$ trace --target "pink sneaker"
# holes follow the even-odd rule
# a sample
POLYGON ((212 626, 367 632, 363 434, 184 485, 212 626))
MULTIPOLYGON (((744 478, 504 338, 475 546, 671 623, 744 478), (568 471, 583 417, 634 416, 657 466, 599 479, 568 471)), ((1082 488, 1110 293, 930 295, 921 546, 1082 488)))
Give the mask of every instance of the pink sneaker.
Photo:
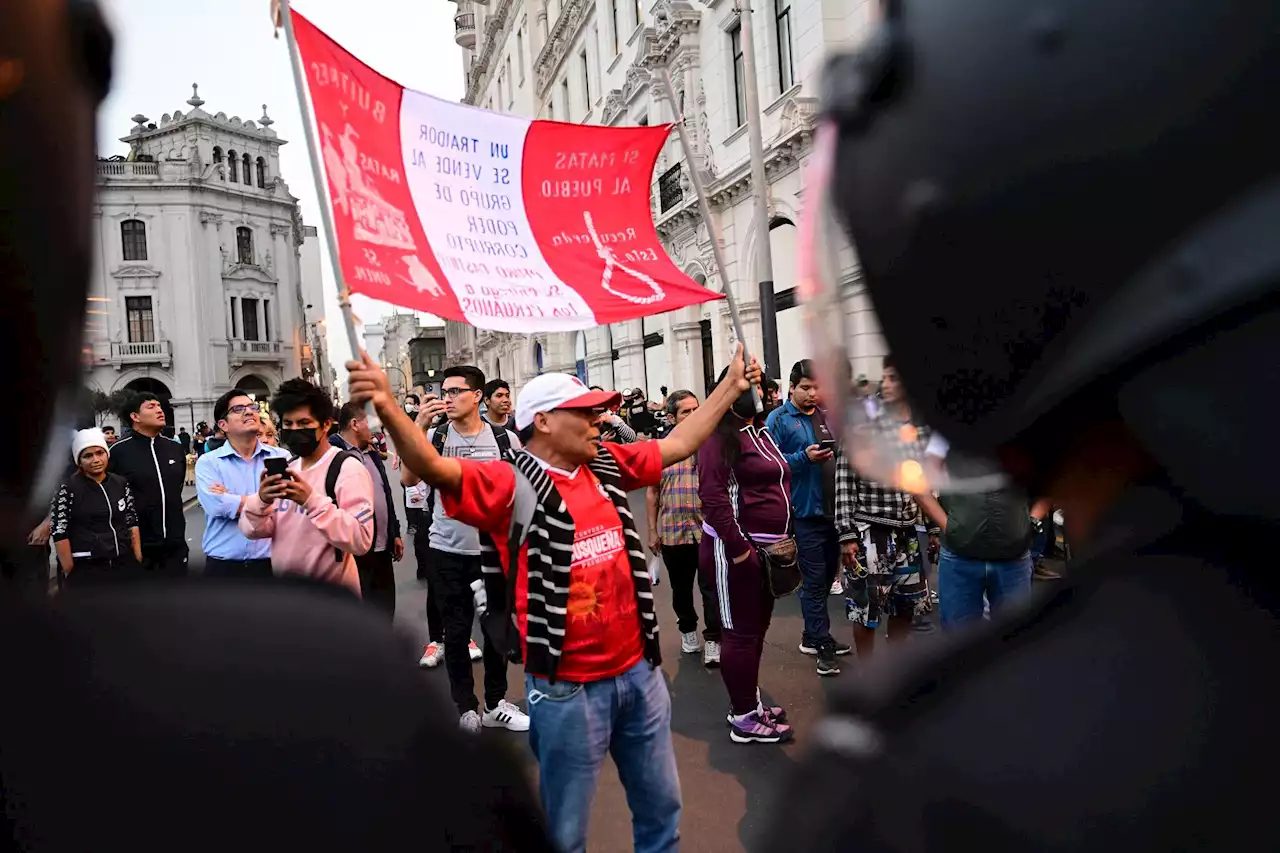
POLYGON ((758 711, 753 711, 741 717, 733 717, 730 723, 730 739, 736 743, 749 743, 753 742, 770 743, 788 742, 792 737, 791 727, 778 721, 767 714, 762 714, 758 711))

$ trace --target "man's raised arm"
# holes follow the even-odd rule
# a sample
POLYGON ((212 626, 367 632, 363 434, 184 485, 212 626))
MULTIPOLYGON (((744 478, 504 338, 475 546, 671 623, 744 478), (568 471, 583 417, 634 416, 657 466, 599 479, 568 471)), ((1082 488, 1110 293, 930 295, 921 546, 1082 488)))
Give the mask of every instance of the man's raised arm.
POLYGON ((462 472, 460 462, 455 458, 441 456, 427 440, 425 434, 398 404, 391 391, 388 377, 366 352, 361 352, 362 361, 349 361, 346 366, 349 372, 350 400, 357 403, 372 402, 386 432, 391 435, 404 466, 432 487, 452 493, 460 489, 462 472))

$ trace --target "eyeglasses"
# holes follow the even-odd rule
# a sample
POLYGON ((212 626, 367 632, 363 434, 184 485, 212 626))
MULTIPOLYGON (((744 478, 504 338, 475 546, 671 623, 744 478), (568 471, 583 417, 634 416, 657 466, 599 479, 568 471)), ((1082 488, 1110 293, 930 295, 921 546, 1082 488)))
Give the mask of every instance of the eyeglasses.
POLYGON ((242 415, 246 413, 259 413, 261 410, 261 405, 257 403, 240 404, 229 407, 228 412, 232 414, 242 415))
POLYGON ((478 391, 478 389, 462 388, 456 387, 454 388, 443 389, 441 393, 444 397, 452 399, 457 397, 464 393, 473 393, 478 391))

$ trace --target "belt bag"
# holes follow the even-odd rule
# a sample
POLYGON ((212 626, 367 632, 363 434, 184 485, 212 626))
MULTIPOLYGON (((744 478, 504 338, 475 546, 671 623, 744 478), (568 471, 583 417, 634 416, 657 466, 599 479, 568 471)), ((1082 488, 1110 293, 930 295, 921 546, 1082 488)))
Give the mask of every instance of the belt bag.
POLYGON ((798 559, 798 549, 795 537, 790 537, 775 543, 755 546, 759 561, 766 577, 771 594, 777 599, 791 595, 800 587, 802 580, 798 559))

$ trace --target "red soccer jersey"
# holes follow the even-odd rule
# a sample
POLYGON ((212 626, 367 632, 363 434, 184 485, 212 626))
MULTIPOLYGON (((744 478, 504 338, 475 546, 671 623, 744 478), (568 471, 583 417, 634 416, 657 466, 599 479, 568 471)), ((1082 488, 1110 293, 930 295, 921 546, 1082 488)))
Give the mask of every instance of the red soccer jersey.
MULTIPOLYGON (((643 635, 621 520, 613 504, 592 472, 583 465, 571 477, 553 469, 547 469, 573 520, 575 529, 564 641, 556 678, 581 683, 619 676, 639 661, 643 653, 643 635)), ((456 496, 441 491, 444 509, 450 517, 491 534, 505 571, 511 577, 507 537, 510 527, 517 474, 508 462, 478 462, 462 459, 462 484, 456 496)), ((658 484, 662 473, 661 453, 656 440, 626 445, 605 444, 620 468, 622 488, 627 491, 658 484)), ((527 545, 521 549, 515 599, 517 623, 523 644, 527 625, 527 545)))

